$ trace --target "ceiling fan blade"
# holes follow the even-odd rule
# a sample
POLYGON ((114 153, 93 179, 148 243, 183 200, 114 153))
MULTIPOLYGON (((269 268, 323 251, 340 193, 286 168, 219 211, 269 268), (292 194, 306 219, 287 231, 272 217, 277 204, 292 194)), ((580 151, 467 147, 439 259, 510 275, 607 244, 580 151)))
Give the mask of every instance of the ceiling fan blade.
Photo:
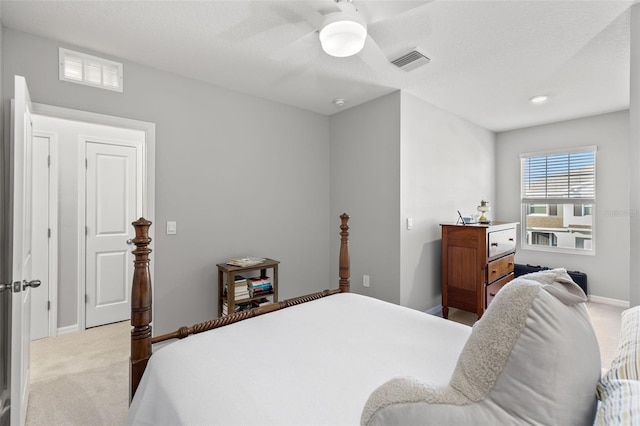
POLYGON ((358 55, 361 59, 364 62, 373 70, 379 72, 383 70, 391 65, 385 55, 370 35, 368 35, 364 46, 362 50, 358 55))
POLYGON ((249 16, 222 32, 219 37, 233 41, 244 40, 269 32, 276 34, 278 32, 285 34, 292 28, 318 29, 322 24, 325 16, 305 2, 290 1, 286 2, 264 1, 266 2, 252 2, 251 4, 243 2, 237 2, 245 7, 249 16))
POLYGON ((392 1, 361 1, 353 2, 359 13, 360 13, 364 16, 368 24, 372 24, 376 22, 388 19, 431 2, 432 0, 419 1, 417 0, 396 0, 392 1))
POLYGON ((296 56, 299 56, 310 49, 316 49, 319 45, 318 34, 317 30, 309 33, 286 46, 277 49, 272 53, 267 56, 269 59, 280 62, 285 61, 296 56))

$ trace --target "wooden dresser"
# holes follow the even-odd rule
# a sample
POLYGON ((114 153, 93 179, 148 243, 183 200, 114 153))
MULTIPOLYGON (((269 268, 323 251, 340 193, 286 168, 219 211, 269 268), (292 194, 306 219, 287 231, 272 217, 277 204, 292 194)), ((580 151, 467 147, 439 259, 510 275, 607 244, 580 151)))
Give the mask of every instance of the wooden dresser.
POLYGON ((517 239, 517 222, 508 223, 504 222, 493 222, 489 224, 471 224, 461 225, 441 224, 442 230, 442 297, 443 317, 448 318, 449 307, 475 312, 480 318, 491 301, 500 289, 514 278, 514 261, 517 239))

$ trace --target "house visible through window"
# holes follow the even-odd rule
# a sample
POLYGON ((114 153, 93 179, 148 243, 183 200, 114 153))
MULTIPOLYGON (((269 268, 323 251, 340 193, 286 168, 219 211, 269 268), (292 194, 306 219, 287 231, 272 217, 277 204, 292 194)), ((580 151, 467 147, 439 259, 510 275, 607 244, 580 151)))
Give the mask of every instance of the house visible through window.
POLYGON ((596 172, 595 161, 596 147, 586 147, 578 149, 558 152, 521 154, 521 188, 523 248, 591 254, 595 251, 594 213, 596 200, 595 191, 595 176, 596 172))

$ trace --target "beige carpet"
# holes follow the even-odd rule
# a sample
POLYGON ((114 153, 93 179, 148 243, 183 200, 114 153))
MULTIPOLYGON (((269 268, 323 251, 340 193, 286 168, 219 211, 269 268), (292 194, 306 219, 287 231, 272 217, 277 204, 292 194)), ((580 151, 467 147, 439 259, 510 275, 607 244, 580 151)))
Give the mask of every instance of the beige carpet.
POLYGON ((126 321, 92 329, 86 331, 66 334, 53 338, 34 341, 31 345, 31 389, 26 422, 27 426, 46 425, 119 425, 124 423, 128 408, 128 369, 130 323, 126 321))
MULTIPOLYGON (((27 426, 90 425, 122 425, 126 418, 128 407, 128 367, 130 326, 128 322, 122 322, 75 333, 66 334, 55 338, 38 340, 31 344, 32 365, 30 398, 27 414, 27 426)), ((620 314, 623 308, 590 302, 588 306, 600 345, 603 369, 608 367, 617 345, 620 327, 620 314)), ((477 317, 473 314, 451 308, 449 317, 452 320, 472 326, 477 317)))
MULTIPOLYGON (((590 314, 596 335, 600 346, 601 363, 603 369, 608 369, 618 344, 621 321, 620 314, 626 308, 593 302, 587 302, 587 308, 590 314)), ((450 308, 449 319, 461 323, 468 325, 472 325, 477 320, 477 316, 472 313, 452 308, 450 308)))

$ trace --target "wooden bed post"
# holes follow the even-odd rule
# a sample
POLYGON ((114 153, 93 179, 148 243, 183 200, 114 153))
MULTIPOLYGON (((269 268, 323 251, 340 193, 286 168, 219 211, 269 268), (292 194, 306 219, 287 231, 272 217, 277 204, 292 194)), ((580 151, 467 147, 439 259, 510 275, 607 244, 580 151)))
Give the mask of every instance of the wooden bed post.
POLYGON ((350 260, 348 247, 349 229, 348 221, 350 217, 348 214, 344 213, 340 216, 341 220, 340 233, 341 237, 339 261, 339 277, 340 275, 339 286, 340 292, 347 293, 350 291, 350 260))
POLYGON ((152 330, 150 324, 152 320, 152 290, 149 266, 149 255, 152 251, 147 247, 151 241, 148 232, 151 222, 142 217, 133 223, 136 235, 132 242, 137 246, 133 251, 135 258, 134 262, 135 266, 131 294, 131 323, 133 327, 131 331, 130 383, 130 402, 134 396, 152 352, 152 330))

